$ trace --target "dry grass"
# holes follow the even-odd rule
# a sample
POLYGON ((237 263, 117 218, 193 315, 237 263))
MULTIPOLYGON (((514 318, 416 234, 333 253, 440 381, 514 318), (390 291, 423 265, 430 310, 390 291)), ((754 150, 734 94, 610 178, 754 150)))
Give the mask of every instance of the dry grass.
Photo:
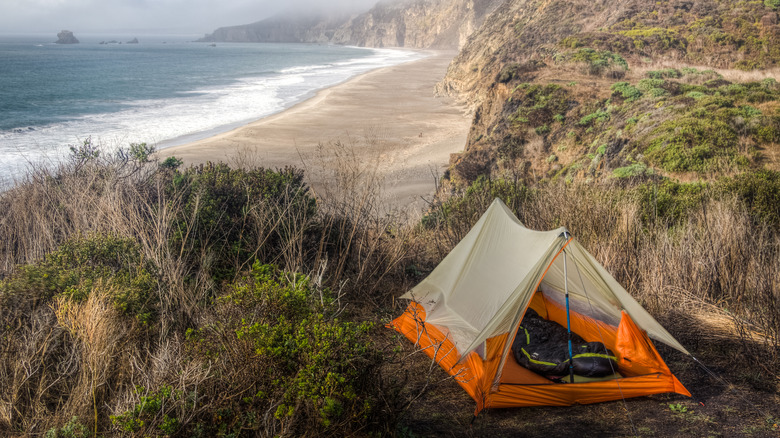
MULTIPOLYGON (((542 185, 532 190, 518 186, 482 190, 455 197, 462 201, 445 222, 417 224, 387 207, 382 201, 381 161, 358 159, 354 149, 368 147, 378 139, 369 137, 321 145, 319 159, 328 162, 314 211, 293 207, 306 188, 287 186, 274 198, 247 195, 238 220, 239 240, 249 252, 219 252, 215 249, 227 237, 219 228, 204 227, 199 205, 208 201, 205 191, 190 193, 188 182, 172 190, 163 173, 152 167, 128 168, 128 163, 75 164, 56 173, 33 172, 27 181, 0 195, 1 272, 5 279, 15 278, 19 266, 49 257, 66 239, 98 232, 130 238, 138 243, 144 259, 154 266, 160 283, 155 294, 156 323, 148 328, 112 305, 113 285, 96 283, 83 301, 60 294, 52 299, 35 290, 11 296, 0 289, 0 432, 39 435, 76 417, 98 434, 159 435, 165 418, 173 418, 186 427, 214 415, 219 406, 239 409, 267 365, 248 342, 238 342, 226 321, 239 321, 244 317, 235 306, 214 305, 224 286, 212 275, 217 264, 228 265, 237 277, 248 270, 255 259, 292 271, 309 273, 316 291, 333 290, 338 316, 347 308, 358 321, 385 318, 401 308, 392 298, 413 285, 457 244, 496 196, 500 194, 526 225, 537 230, 566 226, 608 270, 693 352, 711 349, 737 334, 750 365, 776 377, 780 331, 777 290, 780 283, 780 239, 773 228, 757 225, 735 199, 714 197, 675 226, 642 220, 639 202, 624 195, 620 183, 542 185), (121 416, 160 394, 161 387, 174 393, 142 428, 124 433, 109 416, 121 416), (194 328, 220 348, 218 358, 196 348, 187 338, 187 328, 194 328)), ((421 368, 417 353, 392 355, 399 342, 381 328, 376 342, 388 353, 380 393, 389 426, 433 388, 445 386, 426 360, 421 368), (408 374, 419 367, 421 375, 408 374)), ((282 400, 268 400, 254 426, 260 435, 296 435, 307 420, 303 414, 279 418, 274 415, 282 400)))
MULTIPOLYGON (((227 238, 218 227, 204 227, 201 205, 209 202, 207 193, 186 181, 172 189, 169 175, 154 166, 111 159, 72 162, 52 172, 42 169, 31 171, 27 180, 0 195, 0 236, 0 278, 11 279, 19 273, 18 266, 43 261, 66 241, 80 236, 107 235, 129 238, 138 243, 143 259, 152 265, 159 284, 152 306, 156 313, 154 326, 139 326, 138 320, 121 314, 111 299, 111 285, 96 285, 83 301, 62 294, 48 299, 42 291, 9 294, 0 289, 2 318, 0 357, 0 431, 41 434, 74 418, 94 433, 118 433, 122 425, 111 420, 160 395, 159 387, 202 400, 200 404, 187 402, 186 398, 170 401, 133 434, 159 435, 158 425, 168 416, 184 425, 212 414, 217 406, 239 406, 245 396, 231 385, 250 387, 263 374, 262 361, 253 361, 254 351, 248 343, 235 343, 235 333, 217 328, 225 321, 243 316, 219 313, 211 303, 223 288, 212 276, 216 264, 227 265, 239 276, 249 269, 255 259, 275 264, 288 271, 309 273, 319 291, 331 287, 341 311, 352 303, 386 301, 399 286, 396 279, 408 254, 407 236, 412 232, 379 201, 382 181, 377 169, 380 161, 359 160, 354 148, 369 147, 376 139, 366 137, 348 144, 336 143, 321 146, 321 159, 327 159, 329 172, 314 211, 298 207, 307 187, 284 186, 275 198, 246 195, 237 225, 240 242, 250 253, 224 253, 214 250, 227 238), (215 361, 187 352, 185 330, 191 327, 209 328, 226 350, 223 360, 215 361)), ((271 401, 260 422, 267 436, 295 434, 301 420, 277 418, 273 415, 281 401, 271 401)), ((352 311, 367 316, 371 306, 351 306, 352 311)))
POLYGON ((0 353, 1 364, 0 371, 0 428, 10 431, 13 426, 21 430, 42 430, 51 420, 52 413, 47 409, 47 404, 57 400, 50 392, 66 392, 67 388, 65 382, 75 370, 56 365, 64 354, 59 347, 65 340, 65 332, 57 326, 55 317, 50 309, 38 309, 30 318, 30 323, 25 327, 11 331, 5 329, 3 347, 0 353))
POLYGON ((324 219, 315 266, 330 266, 330 279, 349 280, 349 289, 357 288, 361 297, 375 299, 379 295, 386 299, 392 295, 387 279, 399 273, 410 249, 408 243, 413 229, 407 226, 406 212, 397 209, 385 201, 385 177, 381 170, 382 163, 380 154, 371 155, 359 152, 363 150, 381 150, 382 136, 369 131, 363 138, 350 137, 343 141, 336 141, 319 145, 315 156, 308 158, 318 164, 319 173, 315 178, 321 183, 317 190, 318 208, 324 219), (336 237, 328 242, 328 236, 336 237))
POLYGON ((61 366, 72 369, 78 370, 74 383, 64 395, 66 399, 60 409, 62 413, 60 417, 63 423, 73 415, 83 418, 92 418, 91 424, 94 435, 98 434, 99 410, 103 409, 104 404, 112 400, 113 393, 122 393, 133 387, 128 377, 132 374, 129 359, 139 357, 132 342, 136 331, 123 320, 111 303, 106 292, 96 288, 84 303, 78 303, 63 297, 56 298, 53 305, 58 324, 68 332, 72 343, 71 355, 61 366))
POLYGON ((662 60, 656 62, 632 65, 632 76, 638 78, 644 77, 645 73, 650 71, 670 68, 680 70, 684 68, 694 68, 700 71, 712 70, 730 82, 742 83, 753 82, 759 82, 764 79, 771 78, 777 79, 780 75, 780 69, 776 68, 766 69, 759 69, 748 71, 734 69, 716 68, 705 65, 698 65, 677 61, 662 60))
POLYGON ((434 230, 435 245, 443 255, 460 240, 497 195, 501 196, 525 225, 532 229, 549 230, 564 225, 630 293, 692 351, 708 350, 726 338, 741 340, 738 346, 753 365, 779 382, 780 347, 780 237, 772 226, 755 222, 735 197, 713 196, 678 225, 643 221, 637 200, 625 195, 619 182, 608 182, 593 184, 548 184, 531 191, 497 188, 472 192, 454 212, 450 210, 447 224, 434 230))

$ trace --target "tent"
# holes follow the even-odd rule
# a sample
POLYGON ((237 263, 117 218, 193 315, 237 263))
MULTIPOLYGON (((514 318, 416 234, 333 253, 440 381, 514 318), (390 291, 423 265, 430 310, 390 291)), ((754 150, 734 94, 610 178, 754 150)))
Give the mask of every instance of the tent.
POLYGON ((496 199, 465 237, 426 278, 402 297, 411 301, 404 313, 389 325, 412 341, 454 378, 477 403, 475 415, 485 408, 526 406, 586 404, 659 393, 671 392, 691 395, 670 371, 650 339, 663 343, 686 354, 687 350, 624 290, 617 282, 564 228, 543 232, 526 229, 501 200, 496 199), (589 342, 602 342, 615 354, 620 374, 615 378, 585 382, 575 376, 574 383, 558 383, 520 366, 509 351, 527 308, 532 308, 541 316, 573 331, 589 342))

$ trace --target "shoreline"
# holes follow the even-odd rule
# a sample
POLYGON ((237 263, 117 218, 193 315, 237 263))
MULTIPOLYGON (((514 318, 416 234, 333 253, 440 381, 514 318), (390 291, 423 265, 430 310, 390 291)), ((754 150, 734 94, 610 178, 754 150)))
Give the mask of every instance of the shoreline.
POLYGON ((304 168, 308 182, 318 194, 328 192, 337 172, 345 166, 357 166, 380 181, 383 188, 382 201, 393 207, 421 209, 424 205, 423 197, 431 197, 449 161, 449 154, 463 150, 471 123, 465 107, 456 103, 451 97, 434 97, 434 85, 443 78, 450 61, 455 57, 455 52, 434 52, 428 57, 367 72, 331 87, 320 90, 314 96, 280 112, 208 138, 164 148, 158 152, 162 159, 174 155, 188 165, 222 161, 239 166, 258 166, 269 168, 292 166, 304 168))
MULTIPOLYGON (((179 146, 186 146, 200 141, 209 139, 236 130, 253 123, 275 116, 291 109, 311 99, 316 98, 319 93, 346 83, 363 75, 386 68, 394 66, 395 65, 387 65, 385 66, 377 66, 353 76, 327 86, 307 92, 302 97, 284 105, 283 107, 263 116, 255 117, 218 126, 203 131, 193 132, 162 140, 157 143, 158 149, 166 149, 179 146)), ((387 50, 395 50, 412 53, 421 54, 425 57, 402 61, 399 65, 418 61, 431 56, 435 56, 436 51, 420 49, 394 48, 387 48, 387 50)), ((368 47, 348 46, 344 47, 376 52, 377 49, 368 47)), ((310 43, 293 43, 296 44, 312 44, 310 43)), ((231 43, 234 44, 244 44, 242 43, 231 43)))

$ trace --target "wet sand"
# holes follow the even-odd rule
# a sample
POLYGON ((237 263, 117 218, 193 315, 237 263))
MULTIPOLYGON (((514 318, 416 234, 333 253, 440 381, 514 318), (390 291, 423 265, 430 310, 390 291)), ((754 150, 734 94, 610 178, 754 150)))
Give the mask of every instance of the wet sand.
POLYGON ((436 188, 436 182, 446 168, 450 154, 463 150, 471 120, 464 107, 457 104, 452 98, 434 96, 434 85, 443 78, 453 53, 437 53, 427 58, 370 72, 336 86, 321 91, 314 97, 280 113, 213 137, 160 150, 162 158, 174 155, 188 165, 212 161, 224 161, 234 165, 276 168, 290 165, 304 168, 310 185, 320 194, 333 185, 336 171, 359 167, 362 172, 373 174, 382 182, 383 202, 395 207, 420 209, 425 203, 422 198, 430 199, 436 188))

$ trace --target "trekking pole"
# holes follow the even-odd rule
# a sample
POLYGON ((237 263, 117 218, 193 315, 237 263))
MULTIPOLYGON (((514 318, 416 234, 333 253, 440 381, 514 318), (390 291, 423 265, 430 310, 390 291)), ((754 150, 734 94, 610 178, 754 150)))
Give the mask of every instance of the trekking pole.
MULTIPOLYGON (((564 268, 564 280, 565 292, 566 310, 567 322, 568 342, 569 364, 570 383, 574 383, 573 359, 572 336, 570 317, 569 291, 568 288, 567 261, 567 254, 564 248, 563 252, 564 268)), ((568 238, 568 233, 564 231, 564 236, 568 238)))

